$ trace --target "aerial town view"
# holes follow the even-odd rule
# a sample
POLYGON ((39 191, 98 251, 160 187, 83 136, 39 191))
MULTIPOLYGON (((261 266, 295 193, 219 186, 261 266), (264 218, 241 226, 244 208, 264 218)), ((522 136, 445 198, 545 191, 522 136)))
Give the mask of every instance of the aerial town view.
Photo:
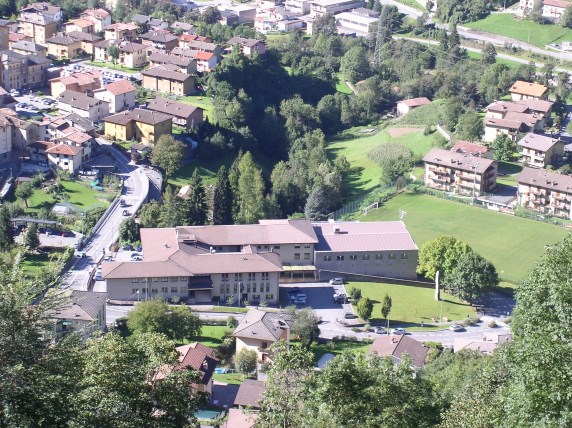
POLYGON ((0 425, 4 428, 498 428, 572 427, 572 25, 572 0, 51 0, 47 2, 4 0, 0 4, 0 425))

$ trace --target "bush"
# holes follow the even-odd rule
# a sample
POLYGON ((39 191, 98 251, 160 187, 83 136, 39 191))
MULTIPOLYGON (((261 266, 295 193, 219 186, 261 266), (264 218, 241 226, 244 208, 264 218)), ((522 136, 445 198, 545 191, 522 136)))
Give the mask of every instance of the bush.
POLYGON ((226 321, 227 328, 234 329, 238 326, 238 322, 237 319, 233 316, 229 316, 226 321))
POLYGON ((493 328, 497 327, 497 324, 495 320, 490 320, 487 324, 487 325, 489 328, 493 328))
POLYGON ((257 366, 257 356, 256 351, 243 348, 234 358, 234 363, 235 367, 239 373, 246 374, 251 374, 256 370, 257 366))
POLYGON ((348 295, 352 301, 352 302, 356 302, 356 303, 361 299, 362 295, 361 289, 353 286, 348 289, 348 295))

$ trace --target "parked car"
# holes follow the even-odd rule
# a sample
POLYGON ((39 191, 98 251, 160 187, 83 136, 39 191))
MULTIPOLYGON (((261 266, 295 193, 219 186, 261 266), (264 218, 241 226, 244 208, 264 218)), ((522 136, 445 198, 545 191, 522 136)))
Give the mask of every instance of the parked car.
POLYGON ((103 261, 112 261, 112 256, 108 255, 109 256, 105 256, 103 259, 103 261))
POLYGON ((305 305, 307 301, 305 295, 298 295, 295 300, 294 303, 297 305, 305 305))
POLYGON ((335 303, 340 303, 342 304, 347 303, 347 298, 346 294, 341 293, 337 293, 333 295, 334 304, 335 303))
POLYGON ((356 315, 352 313, 345 313, 344 316, 345 319, 356 319, 358 318, 357 315, 356 315))
POLYGON ((302 293, 297 293, 299 294, 294 294, 290 295, 290 301, 295 304, 298 299, 302 300, 303 299, 305 304, 306 299, 306 295, 302 293))
POLYGON ((395 328, 391 330, 391 334, 396 335, 402 335, 406 334, 406 333, 405 329, 401 328, 395 328))
POLYGON ((126 202, 124 201, 126 200, 121 199, 119 203, 119 206, 122 207, 122 208, 127 206, 126 202))
POLYGON ((288 294, 293 295, 291 294, 296 294, 300 293, 301 289, 298 287, 293 287, 288 289, 288 294))
POLYGON ((76 254, 77 257, 81 258, 85 257, 85 252, 80 251, 79 250, 76 254))
POLYGON ((449 328, 450 331, 459 332, 464 330, 464 327, 458 324, 452 324, 449 328))
POLYGON ((125 216, 130 216, 130 212, 127 210, 123 210, 122 215, 125 216))
POLYGON ((134 261, 142 261, 143 259, 143 257, 141 256, 134 256, 136 257, 132 257, 131 260, 134 261))
POLYGON ((131 251, 133 250, 133 246, 129 244, 127 244, 123 246, 123 250, 126 251, 131 251))
POLYGON ((343 279, 341 278, 334 278, 329 281, 330 285, 343 285, 344 283, 343 279))
POLYGON ((132 259, 136 257, 142 257, 142 254, 135 252, 134 251, 131 255, 131 257, 132 259))
POLYGON ((381 327, 374 327, 368 330, 371 332, 377 334, 386 334, 386 332, 385 328, 381 327))

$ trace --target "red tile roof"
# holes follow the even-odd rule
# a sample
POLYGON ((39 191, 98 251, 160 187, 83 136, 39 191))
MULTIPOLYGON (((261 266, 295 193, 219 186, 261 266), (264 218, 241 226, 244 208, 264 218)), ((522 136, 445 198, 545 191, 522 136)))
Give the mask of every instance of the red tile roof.
POLYGON ((417 98, 403 100, 399 102, 402 103, 409 107, 416 107, 428 104, 432 103, 431 102, 428 98, 424 97, 421 97, 417 98))
POLYGON ((109 84, 104 87, 112 94, 117 96, 118 95, 124 94, 136 91, 135 86, 130 82, 126 80, 119 80, 109 84))
POLYGON ((197 60, 201 60, 208 61, 215 56, 214 53, 202 51, 197 51, 194 55, 195 59, 197 60))
POLYGON ((82 147, 66 145, 67 144, 58 144, 56 145, 51 147, 47 149, 46 148, 46 153, 53 154, 58 154, 63 155, 74 156, 78 154, 82 151, 82 147))
POLYGON ((395 362, 399 363, 403 358, 406 353, 411 360, 412 365, 421 369, 424 366, 429 348, 418 341, 406 335, 390 335, 376 338, 373 343, 367 354, 368 356, 375 355, 382 357, 391 357, 395 362))
POLYGON ((516 81, 512 86, 508 92, 526 95, 535 97, 539 97, 543 96, 546 91, 548 90, 547 86, 536 83, 532 83, 523 81, 516 81))

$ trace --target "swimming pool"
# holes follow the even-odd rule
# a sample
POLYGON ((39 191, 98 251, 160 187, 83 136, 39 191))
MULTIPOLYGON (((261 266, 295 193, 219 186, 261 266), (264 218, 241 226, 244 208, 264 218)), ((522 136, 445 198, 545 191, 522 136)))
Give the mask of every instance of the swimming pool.
POLYGON ((195 417, 200 420, 208 421, 209 420, 215 420, 221 417, 223 413, 223 412, 212 410, 200 410, 195 413, 195 417))

